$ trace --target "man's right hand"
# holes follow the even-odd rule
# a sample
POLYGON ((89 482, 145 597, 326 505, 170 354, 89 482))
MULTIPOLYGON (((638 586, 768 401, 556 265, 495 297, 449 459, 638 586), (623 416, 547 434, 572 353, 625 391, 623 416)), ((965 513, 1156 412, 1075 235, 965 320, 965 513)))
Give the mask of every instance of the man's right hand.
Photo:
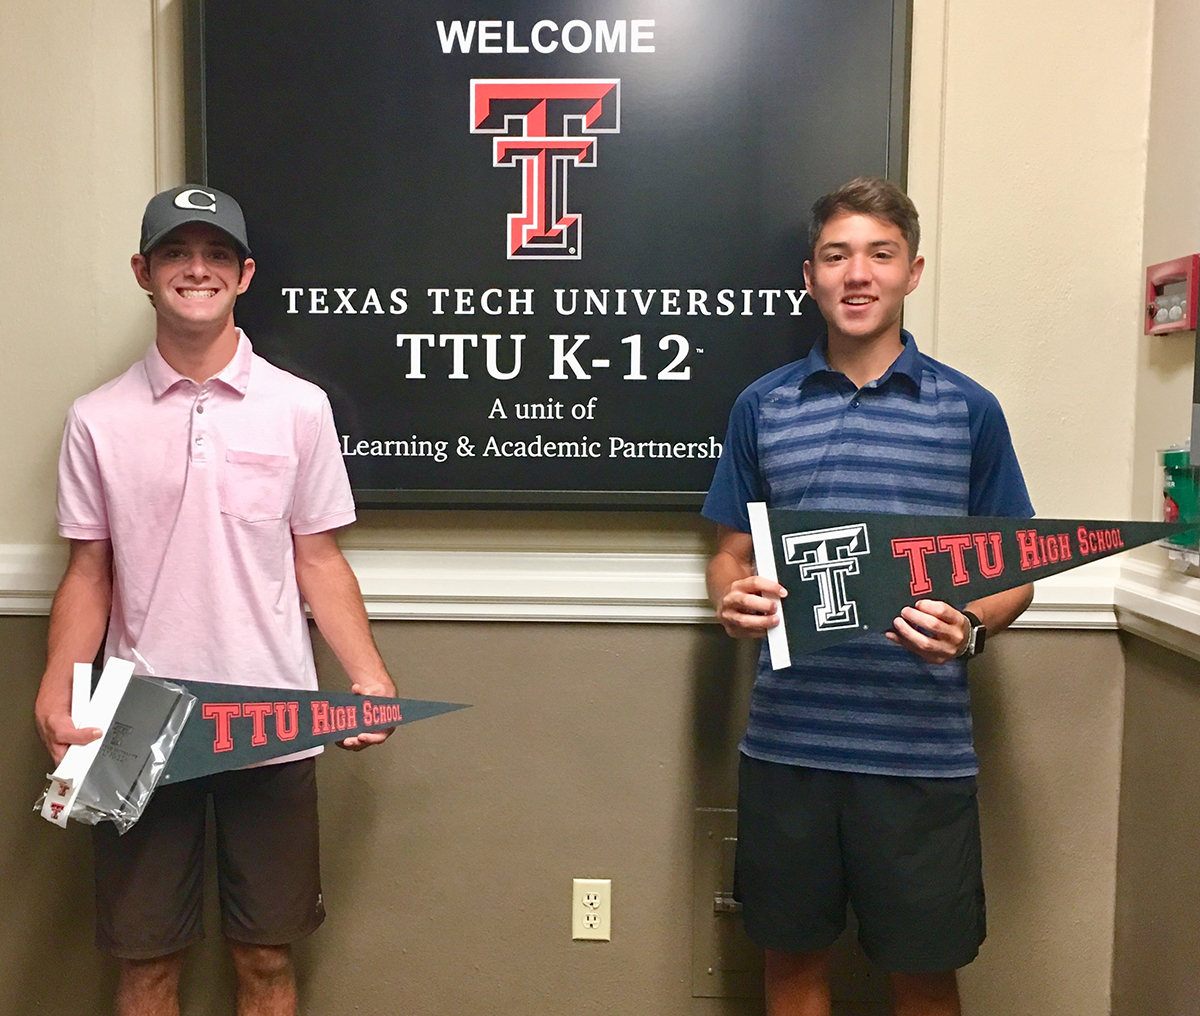
POLYGON ((45 713, 39 708, 36 712, 36 719, 40 736, 52 758, 55 768, 60 763, 70 745, 87 744, 101 736, 102 732, 99 728, 91 727, 79 728, 74 725, 69 712, 59 710, 45 713))
POLYGON ((728 635, 737 638, 762 638, 782 620, 778 601, 788 593, 782 585, 754 573, 752 535, 718 525, 718 549, 709 564, 707 572, 707 587, 719 621, 728 635))
POLYGON ((737 638, 763 638, 769 629, 780 623, 779 599, 787 595, 786 589, 777 582, 755 575, 733 581, 717 603, 716 616, 728 635, 737 638))

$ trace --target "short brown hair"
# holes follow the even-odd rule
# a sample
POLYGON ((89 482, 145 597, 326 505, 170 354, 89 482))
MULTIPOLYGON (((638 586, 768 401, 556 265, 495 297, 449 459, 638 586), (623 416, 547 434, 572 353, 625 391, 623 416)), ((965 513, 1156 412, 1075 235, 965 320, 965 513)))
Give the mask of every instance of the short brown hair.
POLYGON ((821 231, 829 220, 838 214, 847 213, 863 214, 891 224, 899 229, 907 243, 910 260, 917 255, 920 236, 919 217, 914 204, 902 190, 890 181, 876 177, 859 176, 818 199, 812 206, 809 230, 809 243, 814 250, 821 231))

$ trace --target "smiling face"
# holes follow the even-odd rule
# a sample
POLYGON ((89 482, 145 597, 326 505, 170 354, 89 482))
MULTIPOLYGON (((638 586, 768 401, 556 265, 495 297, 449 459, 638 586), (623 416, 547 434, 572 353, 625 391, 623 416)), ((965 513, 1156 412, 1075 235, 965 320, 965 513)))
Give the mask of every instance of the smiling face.
POLYGON ((904 298, 915 289, 923 270, 924 258, 910 258, 908 244, 898 226, 865 214, 845 212, 833 216, 825 223, 814 245, 813 259, 804 263, 804 274, 809 295, 814 299, 827 323, 831 340, 871 341, 894 333, 897 342, 904 298))
POLYGON ((212 226, 200 223, 189 223, 175 229, 146 256, 134 255, 131 263, 139 285, 151 294, 160 323, 182 332, 209 332, 223 329, 231 323, 234 304, 237 296, 246 291, 254 274, 254 261, 248 258, 240 266, 237 247, 225 233, 212 226))

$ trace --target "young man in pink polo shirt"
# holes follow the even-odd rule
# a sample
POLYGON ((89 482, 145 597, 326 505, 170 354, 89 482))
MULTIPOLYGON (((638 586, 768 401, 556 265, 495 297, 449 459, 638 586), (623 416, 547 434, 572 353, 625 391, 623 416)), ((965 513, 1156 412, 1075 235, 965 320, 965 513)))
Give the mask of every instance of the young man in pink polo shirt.
MULTIPOLYGON (((159 194, 148 203, 132 272, 156 307, 156 341, 126 373, 75 401, 67 421, 59 464, 58 527, 71 542, 70 560, 52 608, 47 663, 36 704, 37 726, 55 764, 70 745, 94 740, 99 730, 74 728, 70 716, 71 665, 94 657, 108 625, 105 653, 135 661, 141 675, 315 690, 317 681, 304 611, 304 602, 359 693, 392 697, 395 689, 374 644, 357 581, 339 549, 333 531, 354 521, 355 510, 327 398, 321 390, 254 355, 248 338, 233 323, 234 303, 255 275, 242 213, 234 199, 210 187, 185 186, 159 194)), ((270 764, 159 789, 138 824, 121 838, 109 822, 94 828, 98 947, 119 958, 118 1016, 178 1014, 178 985, 184 949, 202 937, 201 904, 205 811, 210 794, 215 808, 223 926, 238 974, 238 1014, 294 1014, 297 995, 288 947, 324 920, 319 877, 315 769, 311 751, 270 764)), ((383 741, 387 734, 365 734, 342 743, 355 750, 383 741)))

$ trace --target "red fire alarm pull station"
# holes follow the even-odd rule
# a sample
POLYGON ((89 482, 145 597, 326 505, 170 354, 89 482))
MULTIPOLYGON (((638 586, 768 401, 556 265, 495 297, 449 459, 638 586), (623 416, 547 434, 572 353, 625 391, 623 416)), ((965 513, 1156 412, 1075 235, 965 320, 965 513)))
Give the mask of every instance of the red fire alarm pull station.
POLYGON ((1144 333, 1148 335, 1195 330, 1197 322, 1197 281, 1200 274, 1200 253, 1148 266, 1146 278, 1146 312, 1144 333))

